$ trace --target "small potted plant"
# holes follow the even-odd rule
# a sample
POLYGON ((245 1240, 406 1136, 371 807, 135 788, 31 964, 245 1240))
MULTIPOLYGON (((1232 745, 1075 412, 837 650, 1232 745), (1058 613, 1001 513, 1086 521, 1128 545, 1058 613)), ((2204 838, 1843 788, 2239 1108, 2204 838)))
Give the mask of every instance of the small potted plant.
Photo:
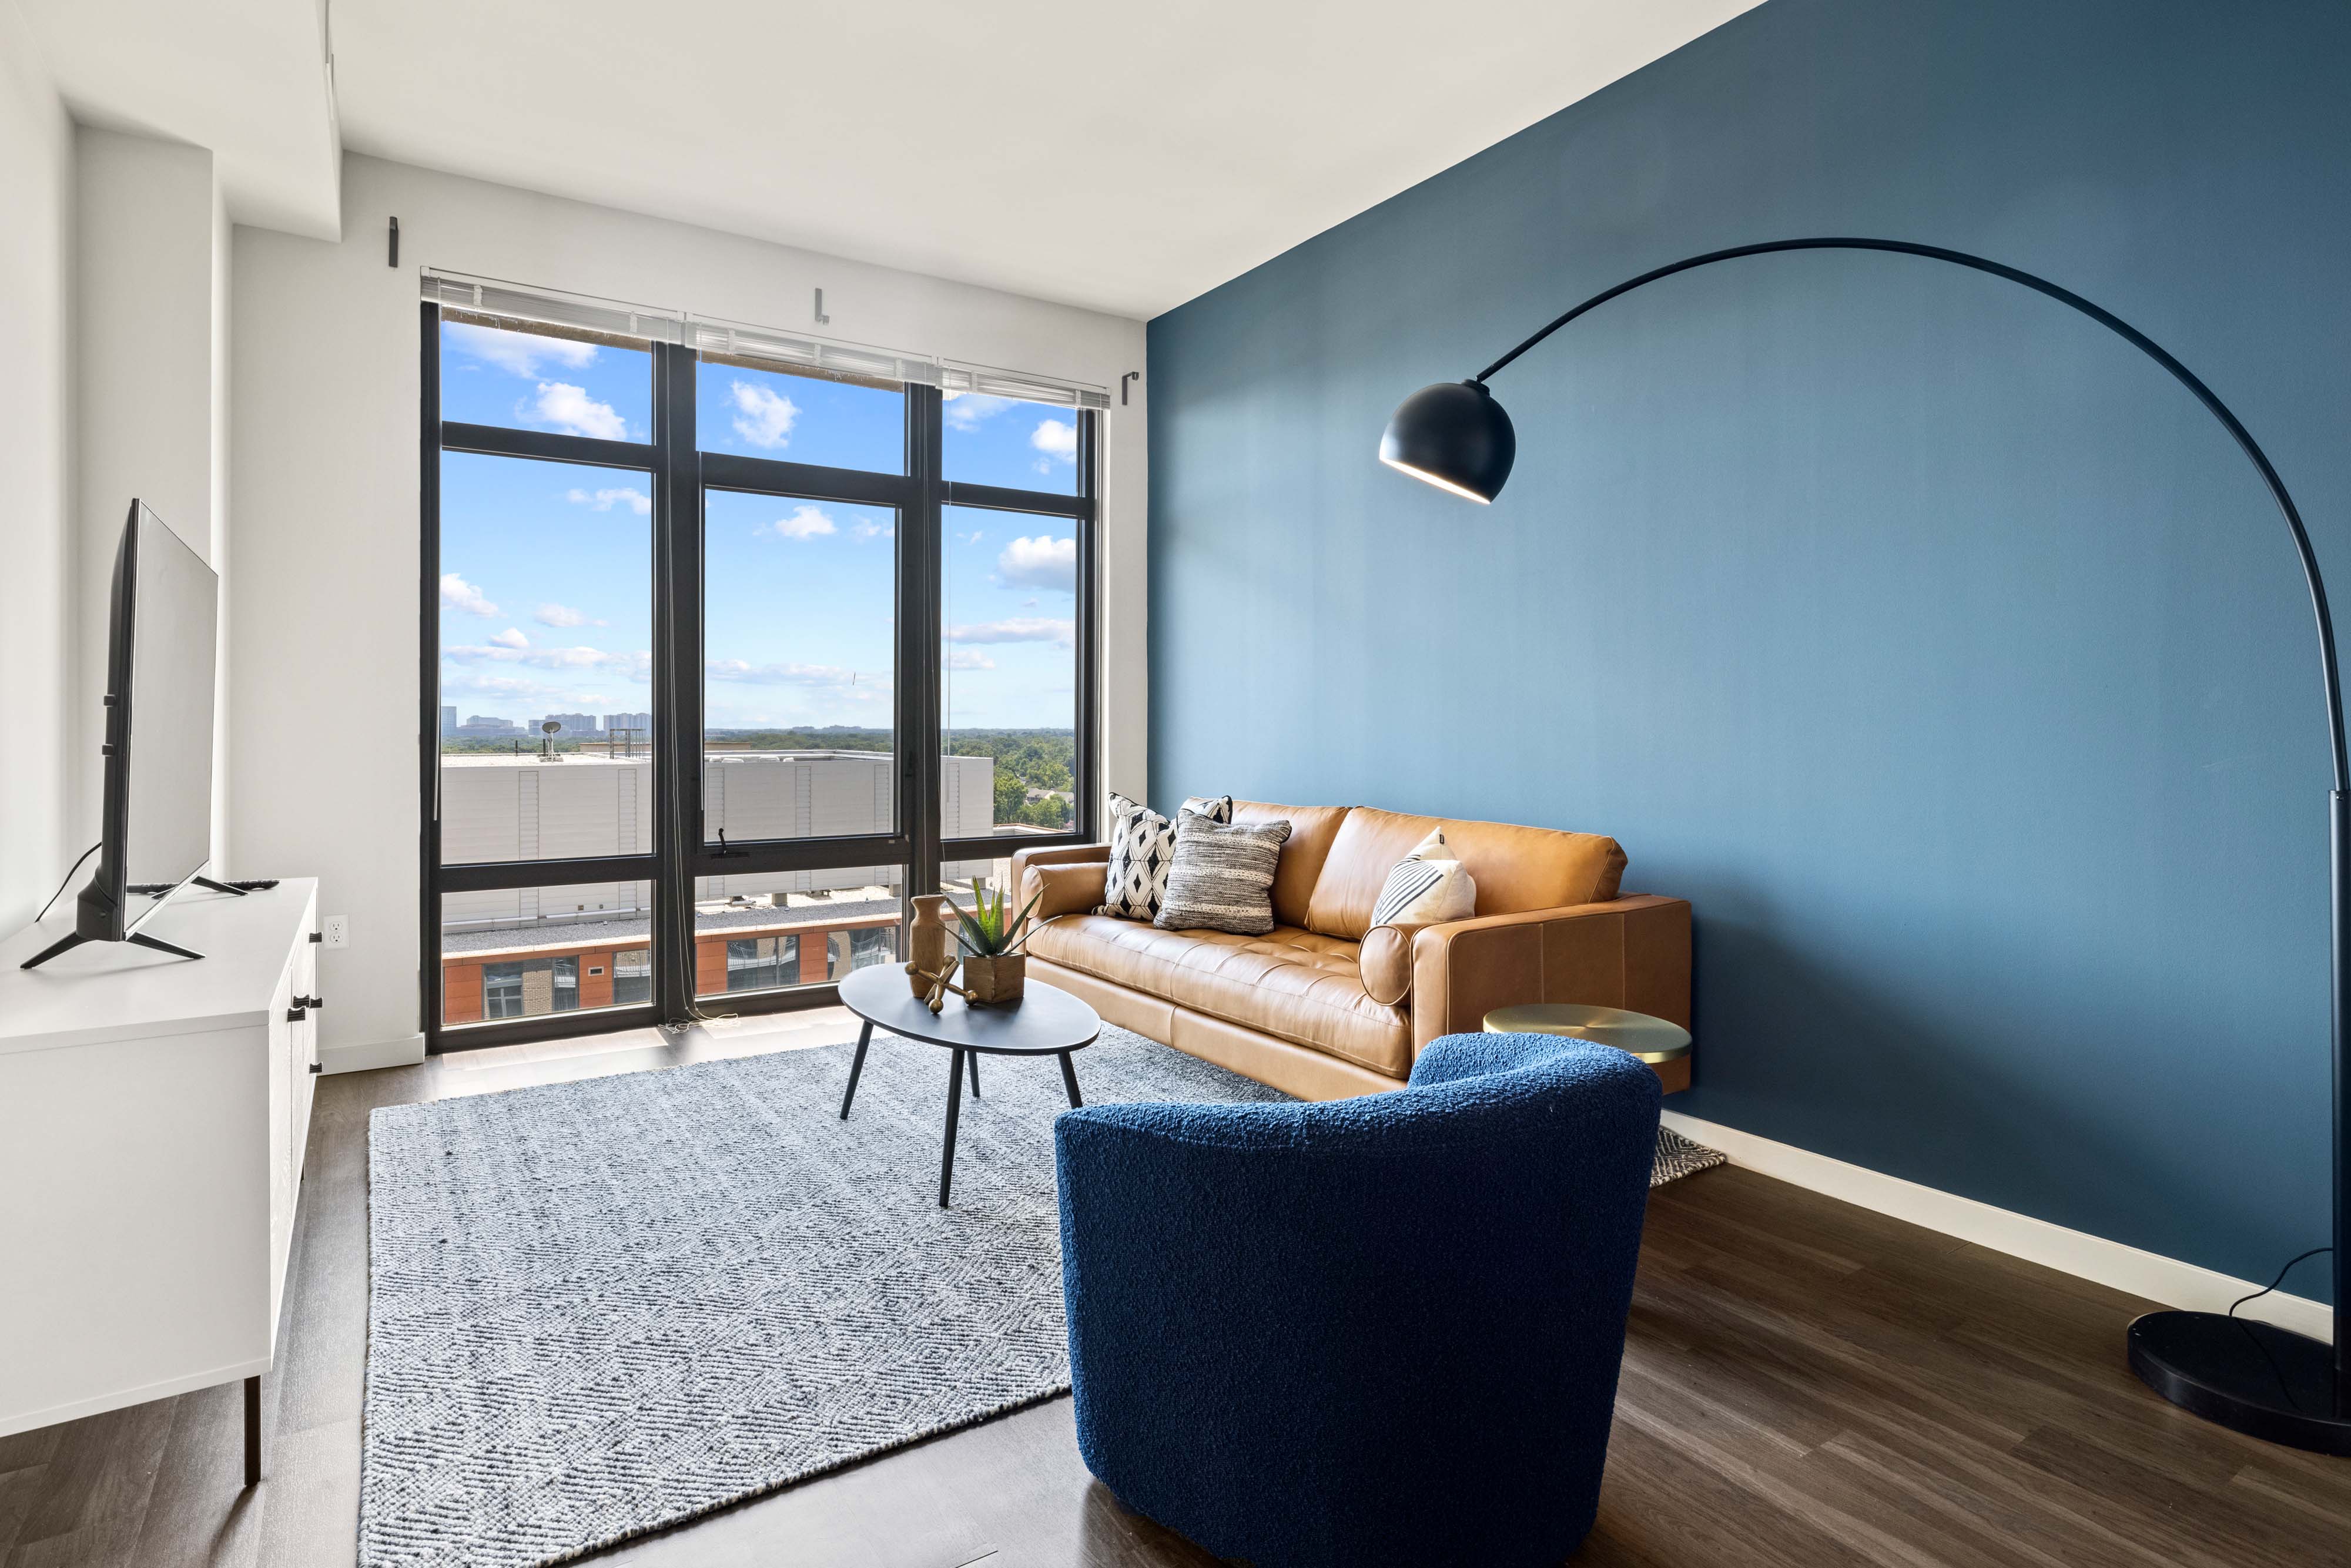
POLYGON ((1025 988, 1025 954, 1020 951, 1029 932, 1029 916, 1042 894, 1030 899, 1016 916, 1007 917, 1008 895, 999 890, 991 899, 983 879, 973 878, 974 906, 970 909, 956 908, 953 933, 963 952, 964 997, 971 1003, 1001 1005, 1019 1001, 1025 988))

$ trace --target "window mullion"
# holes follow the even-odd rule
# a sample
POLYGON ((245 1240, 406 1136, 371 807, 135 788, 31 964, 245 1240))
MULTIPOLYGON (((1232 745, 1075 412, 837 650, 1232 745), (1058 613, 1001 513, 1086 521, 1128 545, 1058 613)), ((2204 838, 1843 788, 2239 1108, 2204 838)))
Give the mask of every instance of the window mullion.
POLYGON ((935 893, 939 888, 941 826, 941 755, 944 750, 941 627, 943 505, 944 501, 942 397, 936 387, 918 386, 909 388, 910 466, 917 484, 904 560, 908 580, 902 637, 902 710, 908 755, 900 775, 910 782, 907 825, 913 844, 913 861, 908 869, 908 893, 935 893))
POLYGON ((702 628, 702 497, 696 439, 695 353, 689 349, 664 345, 656 347, 658 387, 655 485, 657 495, 655 558, 657 737, 654 812, 658 877, 655 900, 653 1002, 663 1020, 679 1025, 693 1019, 696 961, 693 860, 701 844, 702 628))

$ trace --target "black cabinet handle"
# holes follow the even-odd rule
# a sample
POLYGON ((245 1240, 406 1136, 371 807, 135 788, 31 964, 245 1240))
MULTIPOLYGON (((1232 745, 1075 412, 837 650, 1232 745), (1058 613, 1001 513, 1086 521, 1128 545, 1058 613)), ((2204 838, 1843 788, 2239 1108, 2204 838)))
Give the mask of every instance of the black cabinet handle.
POLYGON ((298 1005, 288 1009, 286 1017, 288 1023, 303 1021, 307 1016, 306 1009, 298 1005))
POLYGON ((323 944, 323 932, 314 930, 308 934, 308 941, 312 944, 323 944))
POLYGON ((308 1073, 319 1074, 322 1072, 322 1063, 314 1060, 308 1067, 308 1073))
POLYGON ((323 998, 316 996, 303 997, 298 996, 293 998, 295 1006, 311 1009, 322 1009, 324 1005, 323 998))

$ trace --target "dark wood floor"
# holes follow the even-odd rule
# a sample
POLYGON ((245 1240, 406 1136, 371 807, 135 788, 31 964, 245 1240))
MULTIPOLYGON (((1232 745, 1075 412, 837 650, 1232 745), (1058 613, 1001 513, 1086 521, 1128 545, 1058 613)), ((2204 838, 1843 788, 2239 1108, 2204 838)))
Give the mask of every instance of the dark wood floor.
MULTIPOLYGON (((2147 1303, 1737 1170, 1721 1168, 1654 1195, 1599 1524, 1575 1562, 1627 1568, 1712 1565, 2095 1568, 2128 1564, 2278 1568, 2351 1563, 2351 1464, 2267 1447, 2196 1421, 2149 1396, 2121 1364, 2121 1326, 2147 1303)), ((366 1294, 365 1116, 376 1105, 847 1039, 846 1015, 829 1013, 693 1031, 528 1047, 323 1081, 318 1098, 277 1371, 266 1384, 269 1476, 254 1492, 240 1491, 239 1392, 228 1386, 0 1440, 0 1568, 190 1564, 348 1565, 354 1560, 366 1294)), ((597 1563, 820 1568, 1204 1564, 1213 1560, 1117 1505, 1082 1469, 1064 1398, 618 1550, 597 1563)))

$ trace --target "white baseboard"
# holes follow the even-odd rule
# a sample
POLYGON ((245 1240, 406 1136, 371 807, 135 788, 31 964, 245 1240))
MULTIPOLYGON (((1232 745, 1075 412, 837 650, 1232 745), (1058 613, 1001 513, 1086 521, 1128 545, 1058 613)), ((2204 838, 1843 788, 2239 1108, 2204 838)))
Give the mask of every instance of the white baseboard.
MULTIPOLYGON (((2179 1310, 2220 1312, 2267 1282, 2241 1281, 2210 1270, 1927 1186, 1709 1122, 1667 1110, 1662 1120, 1674 1131, 1728 1155, 1731 1162, 1801 1187, 2179 1310)), ((2332 1340, 2332 1310, 2326 1304, 2280 1291, 2246 1304, 2240 1315, 2257 1317, 2326 1343, 2332 1340)))
POLYGON ((322 1074, 422 1064, 425 1056, 424 1037, 421 1032, 388 1040, 353 1045, 321 1046, 319 1052, 322 1074))

